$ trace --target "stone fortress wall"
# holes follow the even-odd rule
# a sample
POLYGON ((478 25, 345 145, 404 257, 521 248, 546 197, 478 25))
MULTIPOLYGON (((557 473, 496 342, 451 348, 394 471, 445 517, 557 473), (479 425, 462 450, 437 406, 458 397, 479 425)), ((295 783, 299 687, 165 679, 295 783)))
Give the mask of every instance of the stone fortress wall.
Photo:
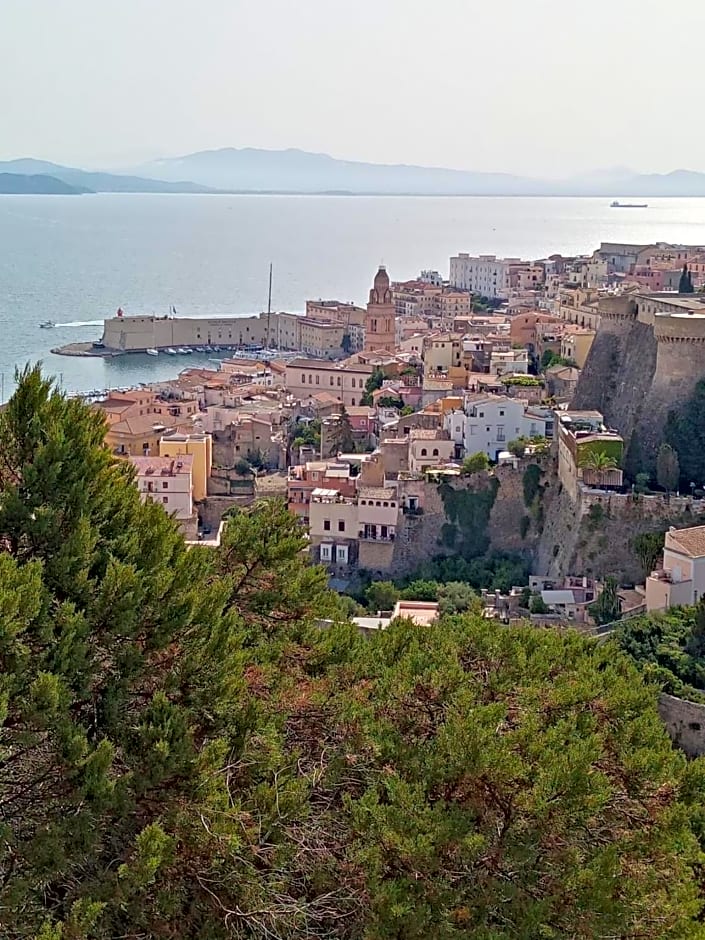
POLYGON ((625 295, 606 298, 600 301, 600 325, 572 404, 575 409, 597 409, 602 412, 608 425, 621 433, 625 440, 626 455, 625 470, 632 476, 641 469, 653 470, 656 454, 669 412, 682 406, 705 373, 705 305, 692 295, 625 295))
POLYGON ((274 345, 284 349, 297 349, 300 341, 297 325, 298 315, 286 313, 273 313, 269 316, 265 313, 258 316, 242 317, 211 317, 207 318, 142 316, 114 317, 105 320, 102 341, 106 349, 124 352, 139 352, 150 348, 161 349, 210 345, 274 345))

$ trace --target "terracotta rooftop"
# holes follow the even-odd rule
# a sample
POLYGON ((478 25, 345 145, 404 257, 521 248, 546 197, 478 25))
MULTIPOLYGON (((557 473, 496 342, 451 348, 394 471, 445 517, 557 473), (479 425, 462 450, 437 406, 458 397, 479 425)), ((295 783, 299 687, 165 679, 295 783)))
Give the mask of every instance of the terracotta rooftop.
POLYGON ((667 542, 676 542, 676 550, 682 552, 690 557, 697 558, 705 556, 705 526, 697 526, 683 529, 671 529, 667 534, 667 542))
POLYGON ((396 500, 396 489, 392 487, 380 487, 364 486, 359 489, 358 493, 359 497, 367 499, 384 500, 396 500))
POLYGON ((141 435, 155 433, 156 428, 170 429, 184 423, 183 418, 177 418, 167 415, 152 414, 150 415, 128 417, 110 426, 108 433, 122 435, 141 435))
POLYGON ((287 365, 286 369, 316 369, 320 370, 341 372, 345 371, 354 372, 361 372, 368 374, 373 371, 371 366, 360 364, 353 366, 348 366, 344 369, 340 368, 340 364, 326 360, 302 358, 297 358, 290 361, 287 365))
POLYGON ((165 457, 151 456, 145 457, 133 456, 128 458, 140 476, 147 475, 164 475, 187 474, 192 473, 193 455, 181 455, 177 457, 165 457))

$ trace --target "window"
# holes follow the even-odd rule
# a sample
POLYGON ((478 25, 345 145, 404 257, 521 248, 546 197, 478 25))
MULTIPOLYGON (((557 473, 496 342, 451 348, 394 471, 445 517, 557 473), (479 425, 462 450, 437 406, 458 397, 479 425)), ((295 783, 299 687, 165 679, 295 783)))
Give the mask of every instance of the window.
POLYGON ((305 374, 302 374, 301 379, 302 384, 305 384, 306 380, 306 378, 305 374))
POLYGON ((316 385, 319 385, 319 375, 316 375, 316 385))
POLYGON ((330 379, 330 385, 333 386, 334 384, 334 378, 331 374, 330 379))
POLYGON ((478 414, 479 417, 484 417, 484 411, 479 411, 478 414))
POLYGON ((323 521, 323 527, 324 531, 330 531, 331 529, 331 525, 330 520, 326 519, 324 520, 323 521))
POLYGON ((340 387, 342 383, 341 382, 341 376, 338 376, 337 379, 337 385, 340 387))
POLYGON ((340 532, 344 532, 345 530, 345 521, 343 520, 338 520, 338 531, 340 532))
POLYGON ((165 504, 169 503, 168 502, 168 496, 163 496, 162 498, 162 502, 165 504))
POLYGON ((311 385, 312 383, 312 377, 309 373, 308 380, 308 384, 311 385))
POLYGON ((503 417, 505 415, 505 411, 504 410, 500 410, 499 412, 499 416, 503 417))
POLYGON ((422 448, 421 451, 421 456, 427 456, 427 450, 426 448, 422 448))
POLYGON ((497 427, 497 441, 506 441, 504 426, 499 424, 497 427))
POLYGON ((166 490, 169 488, 169 485, 167 481, 163 481, 162 483, 162 487, 165 491, 166 490))
POLYGON ((320 547, 320 555, 321 561, 331 561, 331 554, 333 546, 329 545, 322 544, 320 547))
POLYGON ((336 548, 336 562, 339 564, 347 564, 348 560, 348 546, 338 545, 336 548))
POLYGON ((432 454, 434 456, 439 456, 439 452, 438 448, 434 448, 432 454))
POLYGON ((386 501, 383 502, 383 507, 388 507, 388 502, 386 501))

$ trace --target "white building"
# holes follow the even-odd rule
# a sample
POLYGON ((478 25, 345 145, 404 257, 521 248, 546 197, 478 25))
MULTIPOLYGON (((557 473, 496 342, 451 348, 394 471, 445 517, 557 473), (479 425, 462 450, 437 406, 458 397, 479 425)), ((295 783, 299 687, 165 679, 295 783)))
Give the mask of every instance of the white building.
POLYGON ((698 526, 678 530, 672 527, 666 533, 662 560, 660 565, 646 580, 646 603, 647 611, 661 610, 678 605, 692 605, 698 602, 705 593, 705 526, 698 526))
POLYGON ((168 513, 180 521, 190 520, 193 515, 193 455, 181 455, 177 457, 129 457, 129 461, 136 469, 138 490, 143 501, 150 500, 161 503, 168 513))
POLYGON ((521 259, 515 258, 499 259, 493 255, 471 256, 465 252, 450 258, 450 285, 486 297, 494 299, 505 299, 509 296, 510 288, 510 267, 521 264, 521 259))
POLYGON ((468 456, 482 451, 492 460, 497 460, 499 453, 506 451, 508 443, 521 437, 546 436, 546 418, 539 412, 533 411, 524 400, 489 394, 477 393, 466 396, 464 410, 448 412, 444 417, 444 426, 453 441, 468 456))

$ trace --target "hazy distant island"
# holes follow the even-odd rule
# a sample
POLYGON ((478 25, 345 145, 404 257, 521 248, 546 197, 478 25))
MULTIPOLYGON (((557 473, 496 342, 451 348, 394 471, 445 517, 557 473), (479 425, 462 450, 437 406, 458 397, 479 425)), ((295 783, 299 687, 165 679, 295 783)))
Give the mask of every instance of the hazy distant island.
POLYGON ((189 181, 145 179, 129 174, 121 174, 82 170, 32 158, 24 158, 10 161, 0 161, 0 175, 10 175, 31 176, 38 175, 50 177, 80 192, 149 193, 204 193, 215 192, 210 187, 189 181))
POLYGON ((45 175, 82 191, 132 193, 380 195, 473 196, 596 196, 614 199, 641 197, 705 197, 705 173, 680 169, 666 174, 641 174, 625 168, 599 170, 566 179, 533 178, 509 174, 400 164, 390 165, 338 159, 327 155, 294 149, 278 150, 224 148, 159 159, 119 171, 106 172, 74 168, 31 158, 0 162, 0 174, 45 175))
POLYGON ((60 179, 49 175, 39 174, 28 175, 24 174, 0 173, 0 194, 13 194, 78 195, 92 192, 89 189, 71 185, 60 179))

